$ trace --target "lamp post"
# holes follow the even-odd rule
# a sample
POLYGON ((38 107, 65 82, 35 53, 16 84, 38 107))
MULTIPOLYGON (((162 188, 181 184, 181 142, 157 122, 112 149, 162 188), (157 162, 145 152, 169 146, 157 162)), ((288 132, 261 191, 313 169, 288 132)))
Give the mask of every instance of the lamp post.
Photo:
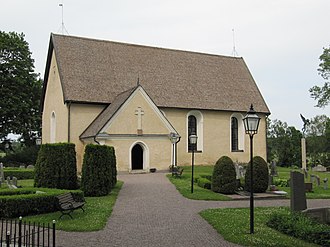
POLYGON ((245 131, 245 133, 249 135, 250 137, 250 234, 254 234, 254 205, 253 184, 253 136, 257 133, 259 125, 260 119, 257 115, 254 109, 252 104, 251 103, 250 109, 247 113, 245 117, 243 119, 245 131))
POLYGON ((170 134, 170 140, 171 140, 173 153, 172 158, 172 173, 173 175, 173 170, 177 165, 177 143, 180 141, 181 137, 179 134, 172 132, 170 134))
POLYGON ((196 134, 192 133, 189 137, 190 144, 192 144, 192 168, 191 185, 191 193, 193 193, 194 176, 194 152, 196 147, 197 139, 198 138, 196 134))

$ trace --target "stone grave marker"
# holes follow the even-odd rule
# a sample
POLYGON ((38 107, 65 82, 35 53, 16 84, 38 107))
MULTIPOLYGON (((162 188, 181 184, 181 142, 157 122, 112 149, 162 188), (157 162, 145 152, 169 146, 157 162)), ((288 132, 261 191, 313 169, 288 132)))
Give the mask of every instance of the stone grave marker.
POLYGON ((12 179, 12 185, 17 187, 17 179, 18 178, 14 177, 12 179))
POLYGON ((277 168, 276 163, 275 161, 272 161, 270 167, 270 175, 273 176, 278 176, 277 168))
POLYGON ((310 177, 310 181, 313 185, 315 181, 315 179, 316 179, 314 174, 311 174, 310 177))
POLYGON ((321 172, 326 172, 326 167, 325 167, 321 165, 318 165, 314 167, 313 166, 312 171, 321 172))
POLYGON ((320 181, 320 177, 317 175, 315 176, 317 185, 319 187, 321 182, 320 181))
POLYGON ((290 184, 291 192, 290 203, 291 211, 301 211, 306 209, 307 207, 306 196, 305 191, 304 174, 301 173, 296 171, 291 171, 290 174, 290 184))
POLYGON ((324 184, 324 189, 327 190, 328 188, 328 178, 326 178, 323 180, 324 184))

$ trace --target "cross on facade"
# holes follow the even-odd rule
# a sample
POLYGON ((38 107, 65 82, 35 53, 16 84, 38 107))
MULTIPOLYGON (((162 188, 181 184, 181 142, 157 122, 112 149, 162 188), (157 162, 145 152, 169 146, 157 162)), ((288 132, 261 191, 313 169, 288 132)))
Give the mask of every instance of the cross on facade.
POLYGON ((136 111, 135 110, 135 115, 139 116, 138 117, 138 129, 137 127, 138 133, 142 133, 142 115, 144 115, 144 112, 141 107, 138 107, 136 111))

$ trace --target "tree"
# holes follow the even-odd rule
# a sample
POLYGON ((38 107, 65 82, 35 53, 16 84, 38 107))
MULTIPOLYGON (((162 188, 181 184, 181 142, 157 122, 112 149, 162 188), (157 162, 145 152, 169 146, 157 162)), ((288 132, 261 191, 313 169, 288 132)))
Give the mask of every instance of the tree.
POLYGON ((40 116, 39 107, 41 94, 42 84, 41 80, 35 72, 34 74, 34 61, 31 57, 31 54, 28 43, 25 41, 23 33, 19 34, 12 32, 7 33, 0 30, 0 93, 1 97, 0 104, 0 139, 5 139, 8 134, 12 133, 21 135, 26 145, 31 146, 34 142, 34 138, 40 131, 41 120, 40 116))
POLYGON ((308 90, 310 91, 311 97, 318 101, 317 102, 317 107, 323 107, 327 106, 330 102, 330 82, 328 81, 330 76, 330 47, 328 48, 323 48, 323 53, 319 58, 321 62, 319 65, 318 71, 321 76, 325 81, 324 85, 322 87, 316 86, 314 86, 308 90))
POLYGON ((296 129, 292 126, 288 126, 286 122, 282 122, 279 120, 275 120, 268 123, 267 136, 267 145, 268 157, 269 161, 275 160, 282 166, 290 166, 294 165, 299 166, 301 165, 301 152, 300 148, 301 144, 300 145, 302 135, 300 131, 296 129))

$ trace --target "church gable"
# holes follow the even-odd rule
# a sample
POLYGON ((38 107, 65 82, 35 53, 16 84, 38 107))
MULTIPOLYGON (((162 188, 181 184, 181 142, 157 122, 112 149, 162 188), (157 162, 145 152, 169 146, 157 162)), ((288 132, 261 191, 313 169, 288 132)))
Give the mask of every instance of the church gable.
POLYGON ((171 132, 175 132, 175 130, 153 102, 141 86, 138 86, 132 94, 121 107, 117 112, 108 122, 100 132, 101 133, 111 134, 116 135, 127 134, 136 135, 167 135, 171 132))
POLYGON ((172 132, 176 132, 172 125, 160 111, 149 96, 145 91, 142 86, 139 85, 134 89, 123 93, 117 96, 116 100, 92 123, 80 137, 82 139, 92 137, 103 136, 101 137, 109 136, 146 135, 152 136, 163 135, 167 135, 172 132))

